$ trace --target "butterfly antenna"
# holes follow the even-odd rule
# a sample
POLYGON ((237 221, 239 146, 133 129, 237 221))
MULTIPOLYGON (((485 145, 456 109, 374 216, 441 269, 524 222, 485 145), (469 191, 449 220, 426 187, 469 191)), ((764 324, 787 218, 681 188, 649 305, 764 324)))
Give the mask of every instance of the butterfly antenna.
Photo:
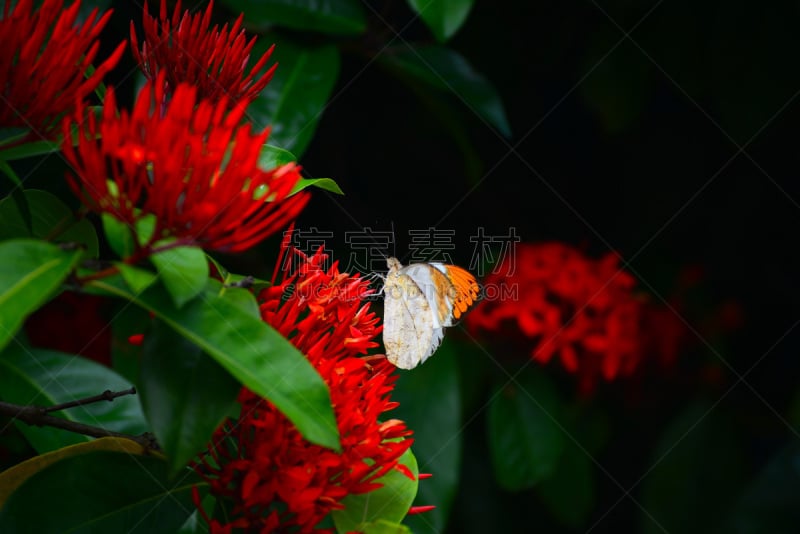
POLYGON ((392 256, 396 258, 396 234, 394 224, 394 220, 390 221, 391 226, 392 240, 392 256))

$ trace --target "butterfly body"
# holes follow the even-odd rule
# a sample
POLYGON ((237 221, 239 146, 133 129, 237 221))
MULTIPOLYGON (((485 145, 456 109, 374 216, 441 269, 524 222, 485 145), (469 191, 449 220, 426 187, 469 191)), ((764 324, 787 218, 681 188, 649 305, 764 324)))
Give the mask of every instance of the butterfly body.
POLYGON ((456 266, 439 263, 419 263, 402 266, 396 258, 388 258, 389 271, 384 286, 384 314, 383 337, 387 359, 399 368, 411 369, 423 362, 433 354, 443 339, 445 327, 452 326, 477 299, 480 288, 476 280, 469 272, 456 266))

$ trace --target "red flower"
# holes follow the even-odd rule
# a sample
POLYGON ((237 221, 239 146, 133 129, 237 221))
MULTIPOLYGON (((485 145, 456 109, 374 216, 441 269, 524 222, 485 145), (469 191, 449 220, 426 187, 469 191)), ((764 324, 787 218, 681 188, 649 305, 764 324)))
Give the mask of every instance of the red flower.
POLYGON ((270 403, 244 388, 240 394, 241 414, 237 422, 228 422, 216 432, 213 442, 218 444, 197 469, 208 480, 213 494, 233 502, 229 524, 210 521, 212 531, 223 532, 231 528, 259 531, 324 532, 315 526, 333 510, 343 508, 341 500, 348 495, 366 493, 381 486, 375 481, 393 468, 411 476, 397 461, 411 444, 411 439, 400 439, 411 433, 402 421, 394 419, 380 420, 384 413, 398 406, 389 399, 396 379, 393 366, 383 357, 359 358, 368 349, 378 345, 374 340, 381 330, 377 318, 361 300, 371 292, 365 279, 339 272, 336 264, 326 271, 322 266, 326 256, 320 252, 309 258, 297 252, 305 260, 296 275, 289 276, 284 272, 284 282, 261 292, 261 309, 264 320, 276 328, 306 355, 328 385, 341 437, 342 452, 338 453, 306 441, 289 420, 270 403))
POLYGON ((516 296, 509 299, 485 299, 466 320, 470 330, 496 332, 505 328, 522 341, 535 361, 546 363, 556 355, 567 371, 580 374, 584 391, 592 389, 598 375, 609 381, 618 376, 632 374, 641 360, 643 350, 641 318, 643 303, 633 292, 635 281, 630 274, 619 268, 616 255, 610 253, 599 260, 590 259, 575 249, 559 243, 519 245, 515 254, 486 279, 485 284, 516 296))
POLYGON ((29 136, 52 138, 62 118, 73 110, 77 102, 85 99, 100 83, 105 74, 115 66, 124 50, 125 42, 121 43, 108 59, 98 65, 91 77, 84 76, 96 57, 99 47, 98 36, 109 19, 110 11, 97 20, 98 10, 94 9, 83 25, 75 25, 80 5, 80 0, 63 10, 63 0, 44 0, 40 7, 34 10, 32 0, 19 0, 15 8, 13 2, 5 2, 3 17, 0 21, 0 98, 0 127, 21 127, 33 130, 29 136))
POLYGON ((62 149, 76 176, 67 175, 70 186, 86 205, 95 211, 108 213, 130 225, 150 213, 157 217, 156 228, 149 245, 163 238, 176 237, 182 245, 195 245, 219 251, 235 252, 247 249, 284 226, 300 212, 308 198, 304 192, 287 198, 300 177, 298 167, 290 163, 268 171, 258 168, 259 153, 268 136, 268 130, 253 135, 250 125, 239 125, 246 107, 240 103, 227 113, 225 105, 198 99, 194 88, 186 84, 177 85, 170 103, 165 104, 164 85, 158 81, 146 84, 139 95, 132 113, 117 110, 113 88, 108 90, 101 121, 81 105, 75 117, 64 121, 64 132, 68 132, 74 122, 81 124, 85 120, 77 146, 65 142, 62 149))
POLYGON ((133 53, 143 72, 151 80, 155 80, 160 72, 165 72, 168 88, 174 88, 183 82, 192 84, 198 88, 199 97, 217 102, 227 96, 227 103, 232 106, 242 102, 249 103, 262 91, 272 77, 277 65, 273 65, 256 79, 257 74, 264 69, 272 51, 272 47, 258 60, 245 78, 245 71, 256 37, 247 42, 242 25, 243 15, 239 16, 230 29, 225 24, 220 31, 216 25, 209 30, 214 1, 210 1, 204 14, 191 15, 188 10, 181 15, 181 1, 177 1, 171 20, 167 14, 166 0, 161 1, 159 20, 150 16, 146 2, 143 16, 144 40, 140 49, 133 23, 131 21, 131 40, 133 53))

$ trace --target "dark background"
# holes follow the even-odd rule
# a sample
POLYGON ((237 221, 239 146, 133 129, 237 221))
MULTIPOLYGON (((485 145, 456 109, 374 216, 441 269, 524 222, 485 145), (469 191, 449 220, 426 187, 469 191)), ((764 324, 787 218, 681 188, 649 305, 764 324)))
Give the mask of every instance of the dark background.
MULTIPOLYGON (((705 429, 698 439, 723 456, 741 447, 742 481, 751 480, 783 442, 798 438, 788 423, 798 382, 798 283, 797 229, 800 218, 796 147, 800 82, 796 61, 800 10, 795 2, 667 2, 477 2, 466 24, 450 43, 495 85, 505 104, 514 136, 506 140, 462 106, 463 124, 483 168, 472 177, 458 146, 411 91, 374 65, 365 68, 363 59, 346 56, 339 84, 355 80, 331 101, 303 163, 312 175, 334 176, 346 192, 345 198, 317 195, 299 223, 339 231, 368 226, 385 230, 395 224, 398 255, 407 253, 407 229, 434 227, 456 229, 456 259, 466 264, 472 250, 467 238, 479 226, 500 235, 515 227, 524 241, 558 240, 577 245, 598 256, 612 249, 619 253, 648 293, 667 299, 683 266, 701 266, 704 275, 697 291, 699 304, 682 317, 698 332, 696 348, 682 356, 674 378, 658 384, 639 405, 613 404, 617 424, 600 463, 627 488, 646 472, 654 442, 681 405, 697 395, 715 402, 742 374, 758 363, 741 383, 715 408, 733 418, 737 434, 705 429), (740 303, 745 322, 720 340, 706 341, 702 322, 722 302, 740 303), (705 365, 720 372, 720 385, 699 385, 686 377, 705 365)), ((479 467, 486 454, 480 418, 467 429, 462 492, 452 516, 451 531, 481 531, 480 515, 506 519, 505 528, 517 531, 555 529, 530 494, 503 494, 479 467)), ((585 528, 598 522, 594 531, 638 531, 640 507, 626 499, 605 518, 602 514, 623 495, 612 481, 598 472, 598 504, 585 528)), ((413 15, 399 1, 389 20, 395 29, 403 28, 413 15)), ((426 39, 425 28, 416 21, 400 36, 407 41, 426 39)), ((689 493, 708 482, 688 478, 673 491, 689 493)), ((710 494, 694 496, 714 510, 719 492, 712 481, 710 494)), ((720 504, 713 525, 718 528, 732 512, 731 504, 720 504)), ((641 502, 640 486, 632 494, 641 502)))

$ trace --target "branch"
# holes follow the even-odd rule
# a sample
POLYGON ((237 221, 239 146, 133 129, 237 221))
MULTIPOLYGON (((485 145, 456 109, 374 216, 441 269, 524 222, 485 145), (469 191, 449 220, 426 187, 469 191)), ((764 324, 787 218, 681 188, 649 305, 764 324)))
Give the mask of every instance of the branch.
POLYGON ((46 413, 57 411, 73 407, 85 405, 105 400, 110 402, 119 397, 127 395, 135 395, 136 391, 135 387, 131 387, 130 389, 117 392, 113 392, 109 390, 104 391, 102 394, 52 406, 41 409, 46 413))
POLYGON ((113 401, 114 398, 130 394, 135 394, 135 388, 130 389, 118 392, 106 391, 99 395, 45 408, 36 406, 14 404, 0 401, 0 415, 6 415, 32 426, 48 426, 96 438, 103 437, 118 437, 131 440, 150 450, 159 451, 160 448, 155 438, 150 432, 137 436, 116 432, 50 415, 48 412, 92 403, 104 400, 113 401))

